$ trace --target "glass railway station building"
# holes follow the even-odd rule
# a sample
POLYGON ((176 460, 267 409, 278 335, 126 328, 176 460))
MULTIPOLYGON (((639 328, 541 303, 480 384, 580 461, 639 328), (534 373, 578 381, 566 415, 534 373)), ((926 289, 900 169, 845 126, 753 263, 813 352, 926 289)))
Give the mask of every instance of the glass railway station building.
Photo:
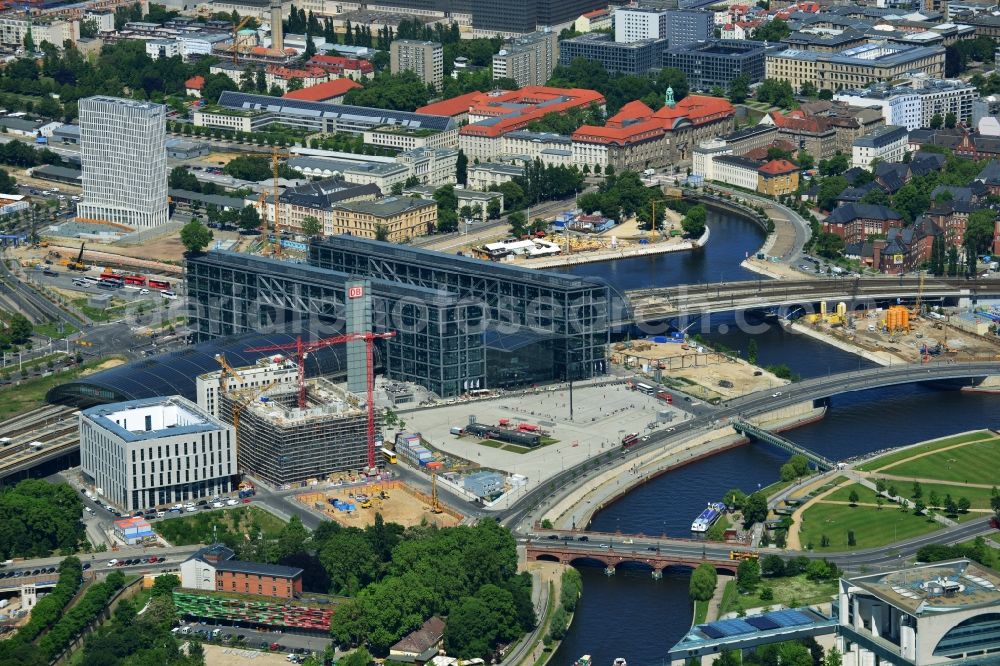
POLYGON ((317 240, 310 245, 306 265, 216 250, 188 258, 187 281, 190 325, 198 342, 253 331, 308 329, 321 335, 336 335, 344 330, 347 282, 360 279, 369 281, 374 331, 395 331, 395 337, 379 342, 388 378, 418 383, 441 397, 456 396, 472 389, 514 387, 552 380, 583 379, 606 373, 605 349, 609 339, 609 312, 624 300, 604 281, 499 264, 344 235, 317 240))

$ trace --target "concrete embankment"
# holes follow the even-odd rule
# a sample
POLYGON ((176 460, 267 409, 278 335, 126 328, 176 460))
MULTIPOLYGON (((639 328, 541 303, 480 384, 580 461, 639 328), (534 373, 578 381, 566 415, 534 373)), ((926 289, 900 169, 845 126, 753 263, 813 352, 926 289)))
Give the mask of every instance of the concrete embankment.
POLYGON ((855 354, 880 365, 887 366, 906 363, 906 361, 884 351, 873 351, 865 349, 848 341, 842 340, 814 329, 805 325, 793 322, 786 327, 793 332, 803 334, 845 351, 855 354))
MULTIPOLYGON (((636 487, 662 474, 744 444, 749 441, 730 426, 719 422, 714 428, 695 434, 690 438, 666 448, 648 452, 635 456, 625 456, 620 465, 599 475, 589 483, 576 489, 550 509, 545 516, 559 529, 583 528, 589 523, 595 513, 622 497, 636 487)), ((826 407, 815 407, 808 401, 753 418, 757 425, 777 431, 783 431, 822 419, 826 407)))
POLYGON ((696 249, 706 245, 710 237, 710 231, 707 226, 701 237, 695 240, 684 241, 679 243, 663 242, 644 245, 640 244, 626 245, 611 249, 582 252, 577 254, 562 254, 550 257, 531 260, 519 265, 529 268, 542 269, 618 260, 645 256, 649 256, 696 249))

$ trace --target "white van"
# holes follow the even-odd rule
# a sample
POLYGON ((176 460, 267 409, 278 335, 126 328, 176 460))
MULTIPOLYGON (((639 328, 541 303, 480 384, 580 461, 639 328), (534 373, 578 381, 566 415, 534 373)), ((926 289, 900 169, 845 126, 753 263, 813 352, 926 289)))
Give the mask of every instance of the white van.
POLYGON ((161 296, 168 299, 173 300, 177 298, 177 294, 174 292, 169 290, 161 291, 161 296))

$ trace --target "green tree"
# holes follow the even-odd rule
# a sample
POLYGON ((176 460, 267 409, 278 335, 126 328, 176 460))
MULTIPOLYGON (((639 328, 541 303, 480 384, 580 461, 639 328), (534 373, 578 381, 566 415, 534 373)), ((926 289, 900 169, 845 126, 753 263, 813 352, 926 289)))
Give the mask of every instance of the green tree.
POLYGON ((468 158, 460 148, 458 155, 456 166, 456 182, 463 187, 467 185, 467 178, 468 158))
POLYGON ((958 512, 964 514, 968 513, 971 508, 971 502, 968 498, 963 496, 958 499, 957 508, 958 512))
POLYGON ((939 113, 935 113, 932 117, 930 124, 930 128, 936 130, 942 128, 943 124, 943 116, 939 113))
POLYGON ((761 570, 763 575, 770 577, 780 577, 785 575, 785 561, 778 555, 769 554, 764 556, 761 560, 761 570))
POLYGON ((766 496, 760 492, 755 492, 747 497, 743 507, 743 517, 745 526, 749 526, 757 522, 762 522, 767 519, 768 509, 766 496))
POLYGON ((852 506, 856 506, 860 500, 859 495, 856 490, 851 490, 849 497, 849 501, 852 506))
POLYGON ((337 662, 338 666, 370 666, 374 663, 374 659, 369 651, 364 647, 359 647, 341 659, 337 662))
POLYGON ((248 205, 240 210, 238 225, 243 231, 254 231, 260 229, 261 225, 261 218, 257 210, 254 206, 248 205))
POLYGON ((302 218, 301 228, 304 236, 311 237, 315 237, 323 234, 323 224, 317 217, 310 215, 302 218))
POLYGON ((747 497, 746 493, 740 489, 736 488, 728 491, 723 498, 723 502, 729 507, 735 510, 741 510, 743 507, 747 497))
POLYGON ((714 666, 741 666, 742 664, 741 653, 736 650, 724 650, 714 662, 714 666))
POLYGON ((715 592, 717 581, 717 574, 713 566, 707 563, 701 563, 692 573, 689 584, 689 595, 693 600, 700 601, 707 601, 711 599, 715 592))
POLYGON ((168 177, 168 184, 169 188, 174 189, 188 190, 194 192, 201 192, 201 185, 197 178, 184 166, 176 166, 171 171, 168 177))
POLYGON ((702 237, 706 226, 707 214, 707 210, 704 206, 699 204, 689 209, 682 221, 681 226, 685 233, 694 238, 702 237))
MULTIPOLYGON (((843 176, 836 175, 828 177, 822 179, 817 197, 817 205, 823 210, 832 210, 836 207, 838 198, 840 195, 849 185, 847 181, 843 176)), ((821 170, 823 162, 821 162, 821 170)))
POLYGON ((517 211, 508 215, 508 222, 510 226, 510 233, 515 237, 519 238, 527 234, 527 220, 525 214, 519 211, 517 211))
POLYGON ((761 578, 760 563, 756 558, 742 560, 737 569, 737 586, 740 591, 747 592, 754 590, 759 583, 761 578))
POLYGON ((213 232, 209 229, 197 218, 193 218, 180 230, 180 240, 188 252, 193 253, 198 253, 203 251, 214 238, 213 232))
POLYGON ((752 365, 756 365, 758 360, 758 346, 755 339, 751 338, 748 344, 747 354, 747 358, 748 362, 752 365))
POLYGON ((729 98, 732 103, 737 104, 742 104, 749 96, 750 92, 749 88, 751 82, 747 74, 741 73, 732 80, 729 87, 729 98))
POLYGON ((791 34, 791 30, 786 21, 779 19, 775 19, 763 24, 754 30, 753 35, 753 39, 757 41, 780 42, 791 34))
POLYGON ((842 655, 836 647, 831 647, 826 653, 822 666, 842 666, 843 662, 842 655))

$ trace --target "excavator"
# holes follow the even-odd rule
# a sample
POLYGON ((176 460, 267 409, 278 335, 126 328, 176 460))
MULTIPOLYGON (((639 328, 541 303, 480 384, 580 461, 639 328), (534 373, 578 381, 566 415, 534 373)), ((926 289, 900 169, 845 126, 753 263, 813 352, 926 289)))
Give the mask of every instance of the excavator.
POLYGON ((90 268, 83 263, 83 256, 85 243, 81 243, 79 254, 75 260, 66 261, 66 266, 68 270, 77 271, 86 271, 90 268))

